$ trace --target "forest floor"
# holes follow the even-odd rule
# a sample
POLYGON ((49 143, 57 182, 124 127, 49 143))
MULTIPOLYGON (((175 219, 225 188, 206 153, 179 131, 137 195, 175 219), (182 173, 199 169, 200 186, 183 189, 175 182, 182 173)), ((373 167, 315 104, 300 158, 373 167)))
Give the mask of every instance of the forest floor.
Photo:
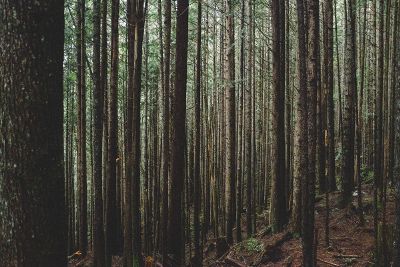
MULTIPOLYGON (((325 195, 317 196, 315 216, 316 228, 318 238, 317 247, 317 266, 373 266, 374 240, 373 197, 372 185, 362 185, 362 199, 364 211, 364 225, 360 225, 360 219, 357 210, 357 195, 353 194, 353 202, 351 206, 345 209, 338 209, 339 204, 340 194, 338 191, 330 193, 329 202, 330 209, 329 232, 329 246, 326 246, 325 237, 325 220, 326 216, 325 199, 325 195)), ((211 266, 215 267, 224 266, 244 267, 249 266, 301 266, 302 260, 302 249, 301 240, 297 234, 293 234, 286 230, 279 234, 272 235, 265 229, 266 214, 257 217, 258 234, 254 237, 243 241, 235 245, 226 252, 223 256, 217 257, 216 244, 208 244, 205 255, 204 266, 211 266)), ((392 191, 388 189, 388 194, 386 210, 386 216, 388 224, 393 224, 394 220, 394 199, 392 191)))
MULTIPOLYGON (((365 223, 361 226, 357 208, 357 195, 353 194, 353 203, 346 209, 338 208, 340 196, 338 191, 330 193, 329 198, 330 213, 329 224, 329 246, 326 246, 325 237, 325 220, 326 216, 325 195, 317 196, 316 201, 315 219, 317 236, 317 266, 373 266, 374 240, 373 197, 373 190, 371 185, 362 185, 362 197, 365 223)), ((217 267, 228 266, 238 267, 253 266, 301 266, 302 260, 302 252, 301 239, 298 234, 294 234, 287 230, 272 236, 265 223, 268 217, 268 211, 263 211, 257 215, 257 233, 254 238, 245 239, 241 242, 236 244, 229 248, 223 238, 214 238, 211 232, 204 247, 203 266, 217 267)), ((69 267, 88 267, 93 265, 93 255, 89 254, 83 259, 77 256, 69 258, 69 267)), ((388 190, 386 216, 388 224, 394 224, 394 199, 392 190, 388 190)), ((114 257, 112 267, 123 267, 121 257, 114 257)), ((245 238, 245 217, 242 221, 243 237, 245 238)))

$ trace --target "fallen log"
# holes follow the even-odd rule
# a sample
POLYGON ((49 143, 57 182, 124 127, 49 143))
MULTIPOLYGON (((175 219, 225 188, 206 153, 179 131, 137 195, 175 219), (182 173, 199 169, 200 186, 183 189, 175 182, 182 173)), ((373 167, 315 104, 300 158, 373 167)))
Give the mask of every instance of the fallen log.
POLYGON ((285 242, 291 239, 292 237, 292 233, 288 231, 286 233, 282 234, 282 236, 274 241, 273 243, 269 244, 268 244, 264 247, 264 251, 260 258, 256 261, 255 261, 254 265, 257 266, 267 261, 270 256, 271 252, 275 251, 273 250, 280 246, 285 242))

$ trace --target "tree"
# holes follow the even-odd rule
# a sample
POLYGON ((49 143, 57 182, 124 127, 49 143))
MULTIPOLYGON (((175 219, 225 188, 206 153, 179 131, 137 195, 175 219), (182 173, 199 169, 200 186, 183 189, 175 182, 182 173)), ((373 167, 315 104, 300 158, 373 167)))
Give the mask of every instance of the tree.
POLYGON ((142 51, 144 27, 144 0, 130 0, 127 4, 128 30, 128 91, 127 95, 128 99, 127 112, 127 132, 126 149, 127 156, 126 171, 125 209, 124 234, 124 266, 143 266, 143 261, 141 254, 141 234, 140 189, 140 159, 141 155, 140 140, 140 112, 142 57, 142 51))
POLYGON ((297 25, 298 33, 298 41, 299 45, 298 50, 298 58, 299 62, 298 67, 298 71, 300 79, 299 91, 296 95, 297 99, 297 104, 296 108, 297 116, 295 128, 294 146, 294 165, 293 198, 292 227, 295 232, 301 232, 302 213, 302 184, 306 183, 308 172, 308 137, 307 124, 308 120, 307 97, 307 72, 306 57, 307 59, 306 41, 305 16, 303 0, 297 0, 297 15, 298 21, 297 25))
MULTIPOLYGON (((394 257, 393 266, 400 265, 400 156, 399 158, 400 152, 400 79, 398 76, 395 85, 395 91, 394 95, 395 99, 395 107, 394 112, 396 129, 395 144, 395 152, 398 156, 394 166, 395 184, 395 215, 396 213, 395 222, 394 249, 394 257)), ((399 1, 397 0, 395 7, 395 19, 395 35, 399 36, 400 25, 399 10, 399 1)), ((393 40, 397 40, 396 45, 394 56, 397 61, 397 65, 394 65, 397 74, 400 70, 400 53, 399 49, 400 45, 400 38, 399 38, 393 40)))
POLYGON ((314 252, 314 220, 315 190, 316 168, 316 141, 317 133, 316 125, 317 95, 318 87, 320 84, 319 79, 320 75, 319 64, 320 57, 319 44, 319 0, 311 0, 307 2, 307 19, 308 31, 307 35, 308 43, 307 69, 308 87, 307 101, 308 115, 308 174, 303 183, 302 206, 303 210, 302 215, 302 231, 303 253, 303 266, 315 266, 316 256, 314 252), (310 192, 307 194, 304 192, 310 192))
POLYGON ((376 28, 378 35, 378 46, 383 49, 378 49, 377 61, 376 86, 375 119, 374 131, 375 133, 375 147, 374 152, 375 156, 374 169, 374 174, 376 181, 375 187, 380 190, 381 196, 383 189, 383 169, 382 165, 383 161, 383 139, 382 132, 383 128, 382 124, 383 118, 383 87, 384 89, 383 82, 384 55, 384 37, 383 39, 384 31, 384 0, 379 0, 379 23, 378 28, 376 28))
POLYGON ((165 40, 164 55, 165 59, 164 66, 164 103, 163 112, 164 118, 163 129, 164 127, 163 136, 163 164, 162 171, 163 181, 162 212, 162 216, 163 220, 162 225, 162 252, 163 264, 166 265, 167 254, 168 240, 168 187, 169 183, 170 153, 170 70, 171 26, 171 0, 164 0, 165 17, 164 24, 165 36, 165 40))
POLYGON ((94 200, 93 238, 93 254, 96 267, 103 267, 105 263, 105 250, 103 216, 102 167, 102 144, 103 124, 102 126, 103 118, 103 100, 104 92, 101 90, 105 88, 101 84, 100 50, 100 0, 94 0, 93 5, 93 64, 94 86, 93 90, 94 112, 94 122, 93 129, 94 127, 93 144, 93 160, 94 200))
POLYGON ((119 32, 118 28, 119 20, 119 8, 120 0, 113 0, 111 3, 112 14, 111 15, 111 65, 110 84, 108 96, 108 142, 107 140, 108 148, 108 159, 106 181, 106 238, 106 247, 105 251, 106 255, 106 265, 111 267, 112 261, 112 255, 117 252, 117 215, 117 207, 116 198, 117 192, 116 171, 117 149, 117 127, 118 123, 117 110, 118 69, 118 58, 119 54, 118 49, 118 42, 119 32))
POLYGON ((129 267, 133 265, 133 254, 132 226, 132 186, 133 182, 132 173, 132 156, 133 114, 133 100, 134 78, 134 47, 135 37, 134 18, 135 6, 133 0, 127 0, 127 24, 128 46, 127 50, 128 58, 127 63, 128 67, 127 98, 127 112, 125 140, 125 153, 126 157, 125 172, 126 179, 125 186, 125 201, 126 201, 124 209, 124 234, 123 261, 124 267, 129 267))
POLYGON ((243 169, 244 165, 243 163, 244 159, 244 122, 244 87, 245 83, 244 79, 245 71, 244 63, 245 43, 244 33, 245 25, 245 1, 242 1, 241 5, 240 42, 240 88, 239 107, 237 115, 238 123, 238 131, 237 135, 238 139, 238 156, 237 165, 238 169, 237 174, 237 183, 236 190, 237 194, 236 199, 236 234, 237 242, 242 242, 242 228, 241 221, 243 206, 242 184, 243 184, 244 173, 243 169))
POLYGON ((170 194, 171 198, 169 210, 168 240, 176 240, 168 245, 168 252, 173 256, 174 266, 182 266, 184 258, 182 252, 184 251, 183 246, 184 239, 182 235, 183 231, 182 218, 182 199, 185 174, 184 158, 185 152, 185 142, 182 140, 186 140, 185 127, 186 112, 187 64, 188 42, 188 24, 189 0, 178 0, 177 5, 176 48, 175 81, 175 85, 172 103, 171 122, 171 190, 170 194))
POLYGON ((287 221, 286 199, 285 192, 285 180, 284 176, 285 172, 285 142, 284 133, 285 87, 285 79, 281 77, 284 72, 284 56, 282 59, 282 54, 284 55, 285 44, 284 43, 284 20, 283 18, 285 14, 284 1, 272 0, 272 12, 273 62, 272 117, 272 138, 271 149, 272 153, 271 162, 271 205, 270 222, 273 232, 278 232, 282 230, 287 221))
POLYGON ((87 249, 87 188, 86 165, 86 73, 85 52, 86 54, 85 39, 86 34, 85 25, 85 0, 77 0, 77 35, 76 39, 77 47, 77 81, 78 95, 77 93, 78 101, 78 123, 77 127, 78 143, 78 188, 79 218, 79 229, 78 233, 79 243, 79 248, 82 253, 85 254, 87 249))
POLYGON ((65 192, 63 176, 63 65, 64 25, 64 6, 62 1, 7 1, 0 2, 2 13, 0 20, 0 81, 0 151, 0 261, 3 266, 66 266, 67 238, 67 221, 64 196, 65 192))
POLYGON ((355 125, 354 117, 355 113, 355 96, 357 88, 356 71, 356 59, 355 26, 355 3, 351 0, 347 0, 347 7, 346 34, 345 66, 344 68, 345 86, 344 93, 345 97, 343 119, 343 142, 342 146, 343 150, 342 165, 342 204, 347 205, 351 200, 353 187, 354 169, 354 147, 355 125))
POLYGON ((325 140, 323 142, 326 149, 326 175, 325 180, 320 182, 325 183, 326 210, 325 227, 325 237, 326 245, 329 246, 329 192, 335 190, 335 134, 334 130, 335 126, 334 113, 334 82, 333 49, 333 0, 326 0, 324 3, 323 37, 324 48, 323 51, 323 80, 322 84, 324 93, 326 97, 326 119, 326 127, 323 134, 325 140))
POLYGON ((193 266, 202 266, 202 251, 200 241, 200 224, 201 202, 201 189, 200 166, 200 157, 201 119, 200 121, 201 113, 200 101, 201 95, 201 37, 201 29, 202 7, 201 1, 198 1, 197 34, 197 41, 196 64, 196 81, 195 104, 195 136, 194 167, 194 233, 194 259, 193 266))
POLYGON ((234 17, 233 19, 234 3, 230 0, 226 0, 226 24, 227 28, 226 39, 226 61, 225 104, 225 110, 226 114, 225 121, 226 132, 225 179, 225 191, 226 195, 225 199, 226 219, 226 233, 228 244, 233 244, 233 230, 235 218, 235 189, 236 167, 236 131, 235 127, 236 117, 235 110, 236 112, 235 101, 235 62, 234 17))
POLYGON ((247 118, 244 122, 245 142, 244 146, 245 150, 244 158, 245 162, 245 166, 244 171, 247 183, 246 186, 246 200, 247 208, 246 212, 247 228, 247 235, 251 237, 254 233, 255 229, 253 229, 253 218, 252 214, 253 206, 253 185, 254 181, 252 165, 252 97, 251 99, 252 91, 252 55, 253 51, 252 46, 252 23, 251 25, 252 4, 250 0, 245 0, 245 24, 248 26, 244 28, 246 32, 241 34, 246 34, 246 45, 247 67, 244 67, 247 71, 245 75, 247 82, 247 89, 243 91, 244 95, 244 101, 245 117, 247 118))

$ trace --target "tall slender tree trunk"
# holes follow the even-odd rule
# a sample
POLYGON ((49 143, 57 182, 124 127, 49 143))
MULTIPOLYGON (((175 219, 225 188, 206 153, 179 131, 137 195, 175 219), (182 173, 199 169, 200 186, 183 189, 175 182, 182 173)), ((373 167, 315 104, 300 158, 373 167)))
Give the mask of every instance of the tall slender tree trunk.
POLYGON ((133 266, 143 266, 143 259, 141 253, 142 242, 141 237, 141 217, 140 202, 141 198, 140 181, 140 170, 141 148, 140 139, 141 141, 140 132, 141 97, 142 81, 141 77, 142 71, 142 51, 145 19, 144 8, 144 0, 136 0, 132 3, 136 5, 134 18, 135 24, 134 62, 133 99, 132 97, 133 105, 133 110, 132 137, 132 149, 131 153, 132 159, 132 194, 133 232, 132 230, 133 245, 132 249, 133 255, 133 266))
POLYGON ((308 78, 308 131, 308 174, 303 185, 303 214, 302 232, 303 248, 303 266, 310 267, 315 266, 316 257, 314 247, 314 220, 315 190, 316 168, 316 143, 317 135, 316 122, 317 100, 317 94, 319 83, 320 72, 319 67, 319 27, 319 0, 307 0, 308 26, 308 35, 307 33, 308 45, 307 72, 308 78))
POLYGON ((236 164, 236 131, 235 127, 236 117, 235 110, 236 112, 235 103, 235 60, 234 19, 233 15, 234 9, 234 3, 230 0, 226 0, 226 25, 227 29, 226 38, 226 63, 225 102, 225 116, 226 137, 225 158, 225 192, 226 196, 225 200, 226 218, 226 233, 228 244, 233 244, 233 230, 235 218, 235 190, 236 164))
MULTIPOLYGON (((342 83, 341 68, 339 52, 339 46, 338 27, 337 6, 337 0, 334 0, 334 5, 335 27, 335 39, 336 43, 335 47, 336 52, 337 72, 337 77, 338 99, 338 108, 337 106, 338 114, 338 140, 340 141, 340 145, 342 145, 342 139, 343 133, 342 135, 343 116, 342 107, 343 109, 342 100, 342 92, 341 81, 342 83)), ((336 180, 335 181, 334 188, 333 190, 337 189, 336 180)))
POLYGON ((106 191, 106 182, 108 154, 108 115, 107 106, 108 100, 107 96, 108 92, 108 77, 107 73, 108 69, 108 63, 107 30, 107 13, 108 0, 102 0, 101 7, 101 56, 100 71, 101 87, 101 91, 103 94, 103 106, 102 125, 103 129, 102 138, 103 138, 102 145, 102 190, 103 212, 103 221, 105 217, 106 191))
POLYGON ((294 165, 293 198, 292 221, 292 225, 293 231, 300 233, 301 232, 302 212, 302 186, 306 181, 308 173, 308 128, 307 121, 308 116, 307 101, 307 60, 306 40, 305 17, 305 13, 303 0, 297 0, 297 17, 298 21, 297 25, 298 39, 298 71, 300 79, 299 91, 296 95, 297 104, 296 108, 297 116, 295 128, 294 149, 294 165))
POLYGON ((93 3, 93 72, 94 78, 93 99, 94 103, 93 110, 94 116, 93 157, 93 161, 94 199, 93 239, 93 254, 96 267, 103 267, 105 263, 105 250, 103 216, 102 175, 102 139, 103 129, 102 125, 103 119, 103 100, 104 92, 101 90, 105 88, 101 83, 100 51, 100 15, 101 9, 99 0, 95 0, 93 3))
POLYGON ((186 141, 185 125, 186 113, 187 64, 188 44, 188 24, 189 0, 178 0, 177 5, 176 47, 175 84, 172 106, 171 119, 171 200, 169 210, 168 240, 174 240, 168 247, 168 252, 173 256, 174 266, 180 266, 184 264, 183 246, 184 244, 182 218, 182 199, 185 174, 185 158, 184 160, 186 141))
POLYGON ((170 59, 171 37, 171 0, 164 0, 165 17, 164 22, 165 38, 164 57, 165 55, 164 71, 164 75, 165 79, 164 84, 164 103, 163 110, 164 118, 163 129, 164 127, 163 136, 163 179, 162 216, 163 220, 162 225, 162 238, 163 236, 162 248, 163 264, 166 265, 168 242, 168 203, 169 199, 168 194, 170 159, 170 59))
POLYGON ((106 205, 106 256, 107 266, 111 266, 112 262, 112 257, 117 251, 117 215, 118 217, 116 200, 117 194, 116 169, 117 149, 117 127, 118 123, 117 118, 117 101, 118 79, 118 66, 119 56, 118 45, 119 25, 118 27, 119 19, 119 0, 113 0, 111 4, 112 11, 111 18, 111 62, 110 87, 108 97, 108 153, 108 161, 106 181, 107 188, 106 205))
POLYGON ((65 192, 63 172, 63 80, 64 6, 62 1, 38 1, 6 0, 0 2, 1 15, 0 20, 0 69, 1 76, 0 89, 0 211, 0 265, 5 266, 67 266, 67 219, 65 205, 65 192))
POLYGON ((79 218, 78 222, 79 228, 78 235, 80 251, 85 255, 87 250, 87 187, 86 160, 86 71, 85 56, 86 52, 85 39, 86 34, 85 25, 85 0, 78 0, 77 5, 77 79, 78 95, 77 93, 78 101, 78 123, 77 127, 78 135, 78 192, 79 218))
POLYGON ((382 167, 383 159, 383 133, 382 135, 383 127, 383 92, 384 86, 383 82, 384 54, 384 35, 384 0, 379 0, 379 25, 377 30, 378 34, 378 47, 379 45, 377 60, 377 75, 376 80, 377 82, 376 87, 377 91, 376 95, 375 126, 375 160, 374 169, 376 182, 380 192, 380 196, 382 196, 383 186, 383 165, 382 167))
POLYGON ((354 121, 356 101, 355 101, 357 92, 356 67, 356 43, 355 20, 356 13, 354 0, 347 0, 346 33, 345 65, 344 70, 345 83, 344 94, 345 95, 343 121, 343 142, 342 147, 343 151, 342 164, 342 204, 346 205, 352 200, 352 191, 354 187, 354 148, 355 126, 355 121, 354 121))
POLYGON ((242 233, 241 218, 243 208, 242 205, 243 198, 242 191, 242 187, 244 175, 244 143, 244 116, 244 84, 245 86, 244 77, 244 64, 245 42, 244 38, 245 22, 245 3, 246 2, 242 1, 241 6, 241 13, 240 38, 241 42, 240 47, 240 93, 238 119, 238 149, 239 151, 238 156, 237 167, 238 165, 236 193, 237 191, 236 204, 236 234, 237 242, 240 242, 242 239, 242 233))
POLYGON ((325 137, 326 155, 327 155, 326 162, 328 191, 332 191, 336 190, 335 163, 335 117, 334 94, 334 47, 333 40, 334 42, 333 29, 333 0, 326 0, 324 4, 325 9, 324 32, 324 64, 323 62, 324 70, 324 90, 326 94, 327 112, 326 120, 327 120, 325 137))
MULTIPOLYGON (((396 213, 395 222, 394 249, 394 255, 393 266, 397 266, 400 265, 400 157, 398 156, 394 164, 395 188, 395 215, 396 213)), ((395 133, 395 153, 400 156, 400 78, 397 76, 397 80, 393 89, 395 89, 394 97, 395 99, 395 108, 394 112, 396 129, 395 133)), ((396 46, 395 52, 393 55, 397 61, 396 69, 396 73, 400 73, 400 53, 399 49, 400 45, 400 38, 395 38, 396 42, 395 48, 396 46)), ((397 0, 396 3, 396 14, 395 31, 398 37, 399 35, 400 26, 399 9, 399 1, 397 0)))
POLYGON ((285 14, 284 1, 272 0, 272 12, 273 60, 272 116, 272 132, 271 149, 272 153, 271 158, 271 205, 270 222, 273 232, 280 232, 283 228, 287 221, 286 197, 285 192, 285 139, 284 135, 285 91, 285 80, 282 76, 284 72, 284 51, 285 47, 284 42, 284 16, 285 14))
POLYGON ((194 220, 194 259, 193 266, 202 266, 202 253, 200 235, 200 224, 201 202, 201 188, 200 165, 200 156, 201 120, 201 84, 201 75, 202 71, 201 56, 201 44, 202 40, 201 38, 202 8, 202 4, 200 0, 197 7, 198 11, 197 22, 197 41, 196 64, 196 80, 195 103, 195 135, 194 146, 195 144, 194 153, 194 220))
POLYGON ((252 105, 251 99, 252 85, 252 57, 251 26, 251 0, 245 0, 245 16, 246 32, 241 34, 246 34, 246 45, 247 67, 243 67, 247 70, 245 78, 247 82, 246 90, 245 88, 244 93, 244 104, 245 114, 244 127, 245 127, 244 131, 245 145, 244 143, 245 151, 244 158, 245 166, 244 170, 246 183, 246 221, 247 235, 248 237, 252 236, 254 232, 252 220, 252 212, 253 208, 252 193, 254 178, 252 174, 253 172, 251 164, 252 152, 252 131, 251 133, 252 111, 251 107, 252 105))
POLYGON ((329 218, 330 214, 329 203, 329 192, 335 190, 335 139, 334 130, 335 124, 334 117, 334 82, 333 49, 333 0, 325 0, 324 5, 323 36, 324 51, 323 58, 323 91, 326 97, 326 123, 326 127, 323 133, 324 139, 323 144, 326 150, 326 172, 325 181, 319 181, 325 183, 326 200, 325 229, 325 241, 327 246, 329 246, 329 218))

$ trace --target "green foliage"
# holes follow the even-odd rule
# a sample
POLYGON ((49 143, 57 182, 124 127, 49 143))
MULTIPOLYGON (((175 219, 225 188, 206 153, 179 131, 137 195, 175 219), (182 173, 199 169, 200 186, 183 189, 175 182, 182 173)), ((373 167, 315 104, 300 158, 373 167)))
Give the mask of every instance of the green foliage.
POLYGON ((243 248, 247 250, 247 251, 254 252, 260 252, 264 251, 264 247, 263 243, 258 240, 254 238, 252 238, 245 240, 243 243, 243 248))
POLYGON ((293 238, 295 239, 299 239, 301 237, 301 233, 298 232, 294 232, 296 233, 293 233, 293 238))
POLYGON ((362 166, 361 171, 362 181, 363 179, 364 183, 369 184, 373 182, 374 178, 374 174, 373 170, 369 169, 365 167, 363 167, 362 166))

